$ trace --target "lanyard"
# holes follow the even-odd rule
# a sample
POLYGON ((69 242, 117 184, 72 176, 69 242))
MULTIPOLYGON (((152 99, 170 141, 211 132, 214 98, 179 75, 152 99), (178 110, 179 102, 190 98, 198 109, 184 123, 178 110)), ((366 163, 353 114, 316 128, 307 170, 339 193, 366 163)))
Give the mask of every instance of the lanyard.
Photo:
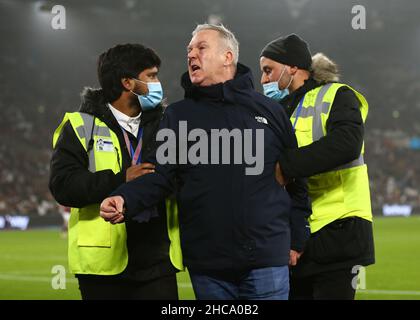
POLYGON ((306 93, 301 100, 297 108, 295 122, 294 120, 293 128, 295 131, 295 129, 297 122, 298 119, 302 109, 303 102, 305 98, 306 93))
POLYGON ((125 142, 128 150, 129 150, 130 156, 132 160, 131 163, 132 165, 136 165, 141 162, 141 160, 142 138, 143 128, 140 127, 138 133, 138 143, 135 151, 125 130, 126 129, 121 128, 123 132, 125 142))

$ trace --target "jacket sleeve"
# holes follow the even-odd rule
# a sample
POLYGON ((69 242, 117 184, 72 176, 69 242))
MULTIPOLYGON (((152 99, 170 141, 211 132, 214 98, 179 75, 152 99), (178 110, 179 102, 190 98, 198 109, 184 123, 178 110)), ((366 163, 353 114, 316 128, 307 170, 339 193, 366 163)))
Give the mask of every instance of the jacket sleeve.
POLYGON ((311 206, 308 194, 306 179, 298 178, 293 181, 287 184, 286 189, 291 197, 292 203, 292 210, 290 218, 291 234, 291 249, 300 252, 304 251, 305 245, 310 236, 310 229, 309 224, 307 220, 312 213, 311 206))
POLYGON ((62 205, 77 208, 85 207, 85 206, 102 202, 108 195, 120 185, 125 182, 125 169, 119 173, 114 174, 112 170, 104 170, 93 173, 88 170, 89 162, 88 155, 78 139, 70 123, 68 121, 63 128, 62 132, 53 151, 52 158, 50 164, 50 171, 49 188, 58 203, 62 205))
MULTIPOLYGON (((310 228, 307 220, 312 212, 308 193, 307 182, 305 178, 294 178, 287 184, 286 189, 291 199, 290 225, 291 231, 291 249, 299 252, 303 251, 307 241, 310 236, 310 228)), ((284 130, 281 138, 283 141, 282 143, 285 149, 297 148, 297 141, 290 121, 283 108, 278 108, 281 110, 280 115, 284 130)))
POLYGON ((335 99, 333 103, 327 123, 327 135, 307 146, 299 148, 288 149, 279 159, 284 175, 289 178, 304 177, 309 177, 313 175, 332 170, 337 167, 347 163, 359 157, 363 143, 364 126, 359 107, 359 102, 352 90, 346 87, 338 89, 335 99))
MULTIPOLYGON (((168 196, 174 192, 175 188, 175 180, 177 169, 177 164, 160 164, 156 158, 156 152, 145 161, 150 162, 155 164, 155 172, 144 175, 122 185, 111 194, 114 195, 121 195, 124 199, 125 215, 131 218, 138 215, 138 213, 155 206, 160 202, 165 200, 168 196)), ((158 129, 170 129, 174 132, 178 132, 176 122, 170 120, 174 117, 171 116, 170 107, 168 109, 165 113, 158 129)), ((158 143, 156 151, 157 151, 164 142, 163 140, 162 142, 158 143)))

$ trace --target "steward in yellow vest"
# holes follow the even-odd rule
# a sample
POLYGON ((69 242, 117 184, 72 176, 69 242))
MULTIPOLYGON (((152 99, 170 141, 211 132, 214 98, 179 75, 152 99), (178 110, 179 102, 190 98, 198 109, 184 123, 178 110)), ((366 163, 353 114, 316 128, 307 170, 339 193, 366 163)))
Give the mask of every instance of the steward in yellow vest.
POLYGON ((302 255, 298 254, 294 257, 299 261, 292 269, 290 299, 353 299, 355 294, 354 279, 360 267, 374 263, 374 251, 372 225, 372 216, 367 168, 364 162, 364 145, 363 141, 364 125, 368 112, 368 104, 364 96, 350 86, 338 82, 337 66, 321 53, 311 57, 307 43, 294 34, 270 42, 262 51, 260 61, 262 76, 261 81, 266 95, 278 101, 284 107, 289 115, 297 137, 299 148, 287 150, 280 158, 276 173, 280 181, 285 183, 294 178, 308 177, 308 190, 312 205, 312 213, 308 220, 310 225, 311 236, 302 255))
POLYGON ((98 75, 102 90, 86 88, 82 94, 82 102, 79 112, 66 113, 53 136, 53 154, 51 162, 50 190, 60 204, 71 207, 68 236, 68 255, 70 271, 76 275, 83 299, 177 299, 176 271, 183 268, 176 217, 166 215, 165 202, 140 213, 134 219, 115 225, 105 222, 99 215, 99 207, 102 200, 123 183, 153 171, 153 166, 144 161, 153 153, 156 132, 164 110, 161 102, 162 91, 157 77, 160 60, 154 51, 141 45, 128 44, 115 46, 101 55, 98 61, 98 75))

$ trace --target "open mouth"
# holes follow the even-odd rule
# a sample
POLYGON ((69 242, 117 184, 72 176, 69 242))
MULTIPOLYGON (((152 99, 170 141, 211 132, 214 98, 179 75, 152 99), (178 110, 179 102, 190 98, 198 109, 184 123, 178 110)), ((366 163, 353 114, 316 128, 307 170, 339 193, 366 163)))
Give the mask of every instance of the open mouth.
POLYGON ((194 72, 200 69, 201 68, 197 65, 191 65, 191 70, 194 72))

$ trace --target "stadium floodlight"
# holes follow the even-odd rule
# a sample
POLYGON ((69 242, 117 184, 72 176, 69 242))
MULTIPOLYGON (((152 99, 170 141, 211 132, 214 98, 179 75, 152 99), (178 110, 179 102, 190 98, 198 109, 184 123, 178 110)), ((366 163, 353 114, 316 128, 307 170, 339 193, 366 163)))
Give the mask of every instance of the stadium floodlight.
POLYGON ((51 13, 52 8, 57 4, 50 0, 43 0, 41 1, 36 1, 35 4, 35 8, 39 11, 43 13, 51 13))

